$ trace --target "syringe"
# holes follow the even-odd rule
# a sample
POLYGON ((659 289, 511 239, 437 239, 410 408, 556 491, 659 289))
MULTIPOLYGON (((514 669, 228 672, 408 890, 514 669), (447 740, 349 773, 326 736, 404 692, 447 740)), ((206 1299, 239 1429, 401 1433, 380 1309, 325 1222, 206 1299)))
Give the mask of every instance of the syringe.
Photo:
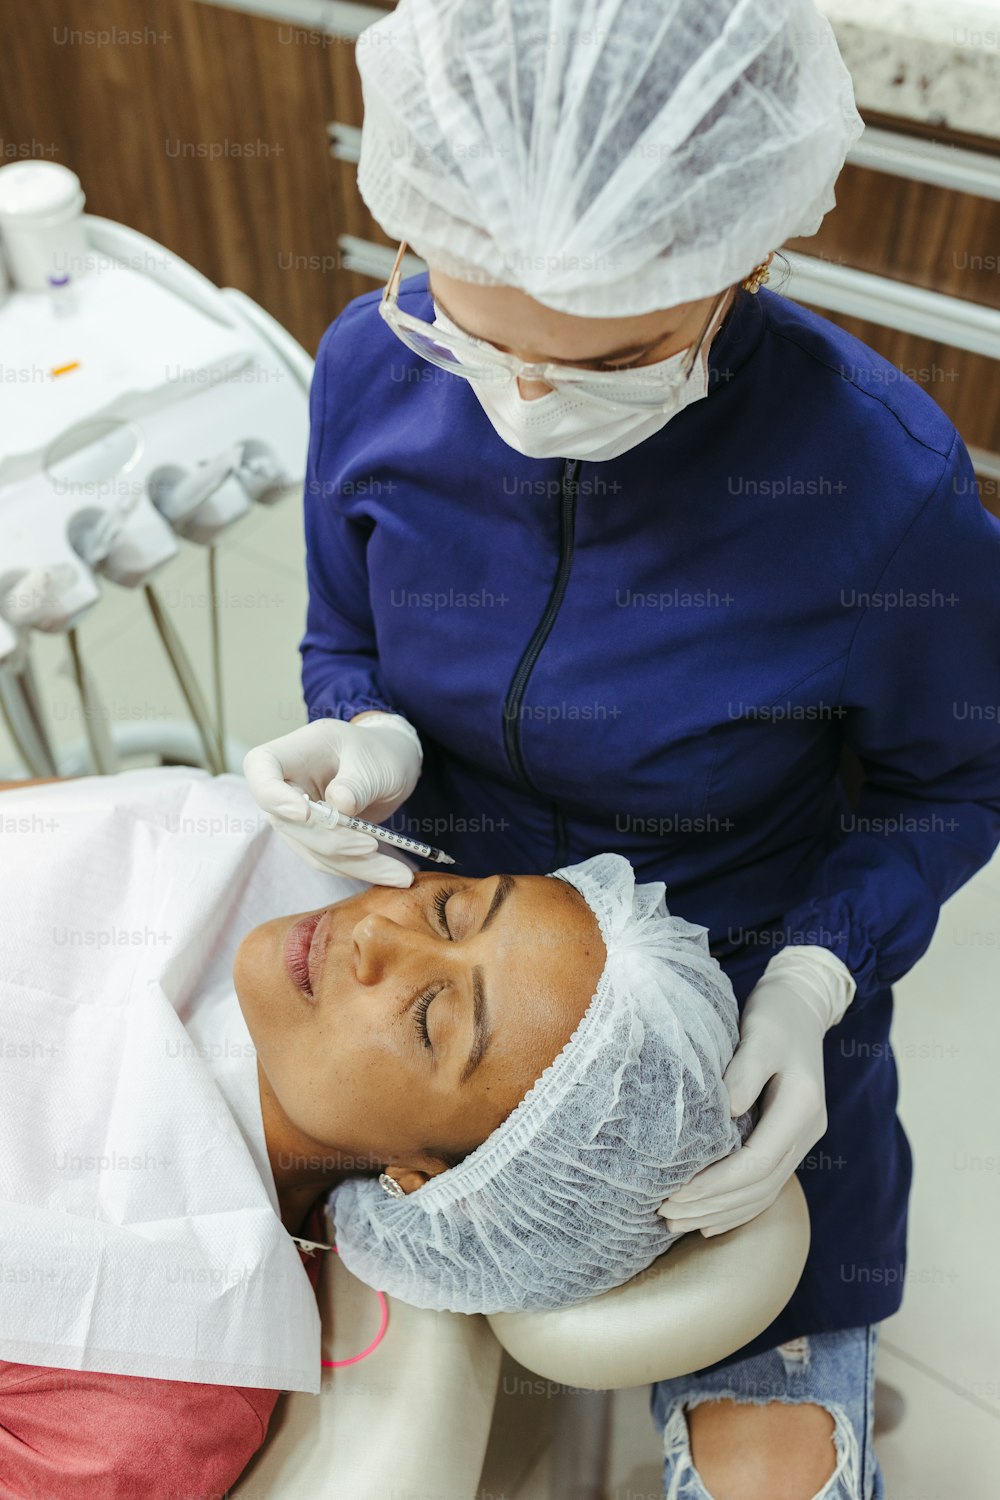
POLYGON ((359 818, 341 813, 330 804, 314 800, 303 793, 304 798, 311 812, 329 827, 344 826, 373 837, 382 842, 439 864, 454 865, 456 861, 441 850, 419 841, 359 818))

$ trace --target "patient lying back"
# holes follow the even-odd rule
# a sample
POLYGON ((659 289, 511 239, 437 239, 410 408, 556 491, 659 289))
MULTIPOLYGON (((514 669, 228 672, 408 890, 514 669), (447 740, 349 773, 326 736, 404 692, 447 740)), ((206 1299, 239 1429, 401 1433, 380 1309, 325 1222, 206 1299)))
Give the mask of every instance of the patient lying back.
POLYGON ((316 1195, 352 1174, 386 1172, 409 1194, 471 1153, 504 1121, 569 1039, 592 999, 606 956, 596 918, 575 887, 544 877, 461 879, 419 873, 409 889, 374 887, 311 914, 279 917, 253 929, 237 951, 233 982, 256 1048, 265 1128, 284 1223, 297 1228, 316 1195))
MULTIPOLYGON (((565 1305, 626 1281, 677 1238, 655 1210, 676 1187, 741 1143, 745 1123, 732 1122, 722 1076, 738 1039, 737 1006, 727 979, 709 954, 706 932, 667 911, 662 884, 638 885, 626 859, 606 853, 546 876, 419 874, 409 889, 367 887, 313 870, 284 847, 257 810, 242 779, 176 769, 91 778, 5 795, 60 833, 40 867, 33 835, 25 835, 24 877, 10 880, 4 998, 8 1027, 48 1037, 50 1062, 25 1061, 5 1122, 11 1167, 4 1193, 28 1212, 10 1223, 4 1254, 29 1257, 42 1214, 53 1245, 67 1222, 88 1253, 92 1286, 113 1246, 120 1286, 159 1286, 158 1298, 137 1300, 133 1347, 93 1366, 125 1372, 170 1341, 180 1318, 200 1330, 183 1372, 214 1380, 221 1346, 266 1382, 294 1389, 312 1315, 307 1289, 286 1273, 280 1302, 261 1273, 242 1294, 245 1315, 234 1323, 225 1291, 203 1276, 217 1264, 274 1264, 273 1286, 293 1249, 281 1229, 300 1235, 313 1207, 331 1192, 338 1251, 357 1276, 418 1305, 478 1312, 565 1305), (57 1162, 93 1142, 96 1168, 61 1172, 57 1162), (165 1161, 162 1169, 122 1176, 120 1154, 165 1161), (52 941, 54 913, 77 943, 52 941)), ((119 1338, 111 1305, 98 1301, 74 1335, 75 1361, 119 1338)), ((36 1302, 19 1299, 18 1339, 34 1347, 51 1338, 36 1302)), ((12 868, 21 856, 8 838, 12 868)))
POLYGON ((338 1250, 350 1270, 368 1282, 420 1306, 471 1312, 552 1307, 578 1301, 620 1284, 645 1267, 677 1237, 655 1212, 665 1197, 708 1163, 738 1147, 751 1121, 732 1122, 722 1075, 737 1039, 737 1008, 728 981, 708 952, 706 931, 668 913, 662 885, 637 886, 627 860, 608 853, 544 877, 500 875, 483 880, 421 873, 408 890, 373 888, 305 917, 278 918, 249 933, 236 955, 233 978, 256 1050, 268 1150, 286 1223, 294 1225, 317 1194, 332 1188, 338 1250))

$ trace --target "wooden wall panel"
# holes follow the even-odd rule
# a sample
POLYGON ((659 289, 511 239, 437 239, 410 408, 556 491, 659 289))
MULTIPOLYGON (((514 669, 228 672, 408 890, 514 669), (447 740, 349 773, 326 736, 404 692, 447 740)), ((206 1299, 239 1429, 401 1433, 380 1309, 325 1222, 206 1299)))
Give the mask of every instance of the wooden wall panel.
MULTIPOLYGON (((1000 308, 1000 203, 847 165, 837 182, 837 206, 812 238, 788 241, 785 248, 904 281, 992 308, 1000 308)), ((967 443, 1000 453, 1000 382, 995 361, 858 319, 837 315, 834 321, 877 350, 925 388, 954 421, 967 443)), ((996 504, 996 482, 990 482, 984 497, 993 509, 996 504)))
POLYGON ((236 286, 260 302, 313 353, 323 330, 344 303, 336 241, 344 226, 339 190, 342 176, 329 154, 326 124, 340 108, 325 55, 333 46, 353 57, 353 45, 253 16, 191 0, 159 0, 155 7, 128 0, 17 0, 5 18, 4 56, 0 64, 0 131, 5 161, 17 154, 45 155, 76 170, 87 193, 87 210, 126 223, 168 246, 218 284, 236 286), (137 45, 59 40, 95 28, 145 36, 137 45))
POLYGON ((824 221, 817 234, 805 240, 788 240, 787 247, 994 307, 1000 307, 1000 277, 997 272, 1000 243, 1000 202, 934 187, 847 164, 836 184, 837 206, 824 221))

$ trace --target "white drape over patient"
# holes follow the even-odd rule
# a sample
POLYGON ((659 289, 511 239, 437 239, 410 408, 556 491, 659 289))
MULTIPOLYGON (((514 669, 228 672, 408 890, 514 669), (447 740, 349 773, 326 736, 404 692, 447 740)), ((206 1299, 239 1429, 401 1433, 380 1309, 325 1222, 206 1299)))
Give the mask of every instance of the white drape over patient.
POLYGON ((3 864, 0 937, 0 1358, 30 1364, 244 1386, 318 1391, 321 1368, 317 1303, 294 1243, 280 1222, 261 1118, 255 1051, 230 980, 234 950, 251 927, 281 914, 313 909, 358 891, 358 883, 314 871, 275 837, 241 778, 159 768, 0 793, 3 864))
MULTIPOLYGON (((361 890, 360 884, 314 870, 274 835, 241 778, 159 768, 4 792, 0 798, 4 867, 0 913, 0 1360, 173 1379, 317 1391, 321 1371, 316 1301, 293 1242, 281 1224, 262 1124, 255 1051, 231 983, 234 950, 251 928, 278 915, 315 909, 361 890)), ((666 914, 662 885, 636 886, 627 860, 608 854, 559 873, 581 891, 597 915, 609 956, 600 985, 575 1035, 512 1114, 469 1158, 401 1201, 389 1199, 372 1179, 352 1180, 334 1193, 338 1244, 347 1267, 370 1283, 418 1304, 475 1311, 570 1302, 626 1280, 676 1238, 654 1211, 670 1189, 739 1144, 744 1123, 730 1121, 722 1074, 737 1039, 736 1003, 727 980, 707 951, 705 930, 666 914)))

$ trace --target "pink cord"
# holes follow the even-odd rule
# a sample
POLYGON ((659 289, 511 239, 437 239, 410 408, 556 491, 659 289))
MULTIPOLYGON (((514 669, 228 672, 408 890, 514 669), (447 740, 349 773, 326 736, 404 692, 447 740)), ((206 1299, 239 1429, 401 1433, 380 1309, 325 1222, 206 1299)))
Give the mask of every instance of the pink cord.
MULTIPOLYGON (((321 1367, 326 1368, 338 1368, 356 1364, 372 1354, 384 1337, 387 1330, 388 1318, 388 1309, 385 1294, 380 1291, 376 1291, 381 1311, 381 1322, 372 1343, 360 1353, 350 1358, 336 1361, 321 1359, 321 1367)), ((333 1253, 338 1253, 336 1246, 332 1246, 333 1253)))

